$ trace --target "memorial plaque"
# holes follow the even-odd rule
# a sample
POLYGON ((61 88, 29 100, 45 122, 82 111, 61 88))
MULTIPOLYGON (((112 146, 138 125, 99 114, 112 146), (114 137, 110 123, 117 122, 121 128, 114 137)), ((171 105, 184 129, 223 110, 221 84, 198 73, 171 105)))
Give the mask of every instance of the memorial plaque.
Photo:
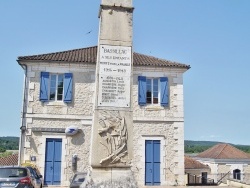
POLYGON ((100 52, 99 75, 99 83, 98 102, 98 106, 117 107, 130 107, 130 87, 131 65, 132 60, 131 51, 131 47, 117 46, 104 45, 100 45, 100 52))

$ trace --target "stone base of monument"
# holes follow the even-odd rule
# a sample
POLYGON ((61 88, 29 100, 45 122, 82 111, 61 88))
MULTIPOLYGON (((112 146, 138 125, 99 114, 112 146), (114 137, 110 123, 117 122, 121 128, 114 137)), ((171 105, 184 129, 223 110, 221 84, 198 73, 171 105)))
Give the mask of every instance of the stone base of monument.
POLYGON ((88 174, 85 181, 81 186, 81 188, 129 188, 136 188, 138 187, 133 174, 130 168, 93 168, 88 174))

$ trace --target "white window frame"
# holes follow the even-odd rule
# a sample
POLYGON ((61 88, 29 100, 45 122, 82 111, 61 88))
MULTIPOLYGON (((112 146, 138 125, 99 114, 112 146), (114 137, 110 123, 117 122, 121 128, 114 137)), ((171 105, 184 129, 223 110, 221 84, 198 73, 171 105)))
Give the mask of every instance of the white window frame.
POLYGON ((49 85, 48 94, 49 100, 50 102, 57 101, 63 101, 64 93, 64 74, 60 73, 50 73, 49 81, 49 85), (60 100, 58 100, 58 81, 59 75, 62 75, 63 79, 63 87, 62 85, 63 89, 62 94, 62 99, 60 100), (51 91, 51 82, 52 76, 56 76, 56 84, 55 88, 56 86, 55 91, 55 99, 51 99, 50 97, 51 91))
POLYGON ((151 80, 151 103, 148 103, 147 91, 146 94, 146 104, 149 105, 158 105, 160 104, 160 100, 161 94, 160 96, 161 92, 160 81, 160 77, 146 77, 146 90, 148 86, 147 83, 148 80, 151 80), (158 103, 153 103, 154 97, 154 87, 153 83, 154 79, 157 79, 158 81, 158 89, 157 93, 158 91, 158 97, 157 95, 158 99, 158 103))

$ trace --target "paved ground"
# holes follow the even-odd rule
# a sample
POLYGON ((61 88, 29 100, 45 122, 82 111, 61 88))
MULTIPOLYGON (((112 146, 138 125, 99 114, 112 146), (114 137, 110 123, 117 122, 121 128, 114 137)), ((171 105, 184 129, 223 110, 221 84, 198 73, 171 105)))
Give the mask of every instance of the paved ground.
MULTIPOLYGON (((146 186, 144 187, 141 188, 235 188, 237 187, 227 186, 146 186)), ((50 186, 46 187, 49 188, 66 188, 66 187, 50 186)))

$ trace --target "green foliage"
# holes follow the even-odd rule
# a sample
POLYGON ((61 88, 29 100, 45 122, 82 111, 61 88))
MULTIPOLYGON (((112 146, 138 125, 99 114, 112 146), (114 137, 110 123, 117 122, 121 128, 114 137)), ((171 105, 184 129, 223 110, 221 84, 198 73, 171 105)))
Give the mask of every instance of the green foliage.
POLYGON ((250 153, 250 146, 246 145, 234 145, 235 147, 247 153, 250 153))
MULTIPOLYGON (((200 153, 212 147, 217 144, 221 143, 223 142, 206 141, 195 141, 185 140, 184 145, 185 149, 185 153, 200 153)), ((230 144, 237 148, 245 152, 250 153, 250 146, 246 145, 236 145, 230 144)))
POLYGON ((13 154, 13 152, 7 151, 3 152, 5 153, 0 153, 0 158, 5 157, 6 157, 13 154))
POLYGON ((0 137, 0 152, 3 152, 7 150, 18 150, 19 148, 19 137, 0 137))
POLYGON ((7 150, 1 147, 0 148, 0 153, 1 153, 6 151, 7 150))

